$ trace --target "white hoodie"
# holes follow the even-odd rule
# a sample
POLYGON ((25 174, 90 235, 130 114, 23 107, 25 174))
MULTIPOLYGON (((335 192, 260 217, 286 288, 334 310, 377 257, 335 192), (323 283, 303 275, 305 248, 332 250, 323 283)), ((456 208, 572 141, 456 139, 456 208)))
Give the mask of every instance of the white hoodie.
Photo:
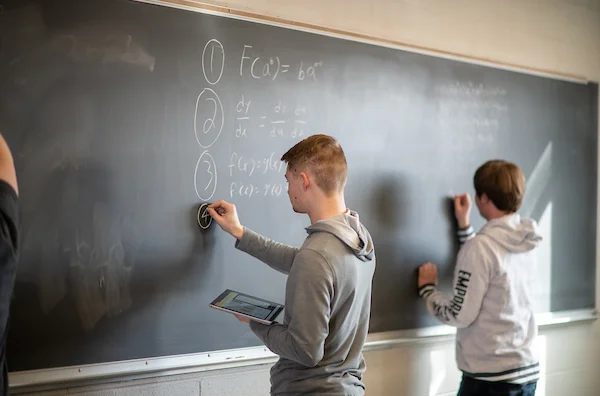
POLYGON ((532 349, 532 343, 537 334, 537 329, 530 294, 531 286, 529 282, 536 258, 534 250, 543 239, 536 231, 537 226, 534 220, 521 218, 517 213, 488 221, 476 236, 472 228, 459 230, 459 238, 464 244, 458 254, 454 277, 454 289, 452 298, 443 295, 432 285, 425 285, 418 292, 424 298, 429 312, 444 323, 457 327, 456 356, 458 367, 467 376, 487 381, 523 384, 535 381, 539 378, 539 362, 532 349))

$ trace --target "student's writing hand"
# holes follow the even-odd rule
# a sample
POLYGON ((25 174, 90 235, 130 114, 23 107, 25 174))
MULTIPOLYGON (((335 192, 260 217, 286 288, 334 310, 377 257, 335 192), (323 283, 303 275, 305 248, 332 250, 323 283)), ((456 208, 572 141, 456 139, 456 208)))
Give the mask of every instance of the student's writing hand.
POLYGON ((221 200, 212 204, 208 208, 208 212, 211 216, 219 225, 222 229, 233 236, 238 240, 242 238, 244 230, 244 228, 241 224, 238 217, 235 205, 222 200, 221 200))
POLYGON ((470 224, 470 213, 472 205, 470 195, 467 193, 459 195, 454 196, 454 204, 455 214, 458 224, 460 228, 467 228, 470 224))
POLYGON ((437 275, 437 270, 436 265, 428 262, 419 267, 418 278, 418 288, 428 284, 432 284, 437 285, 438 276, 437 275))

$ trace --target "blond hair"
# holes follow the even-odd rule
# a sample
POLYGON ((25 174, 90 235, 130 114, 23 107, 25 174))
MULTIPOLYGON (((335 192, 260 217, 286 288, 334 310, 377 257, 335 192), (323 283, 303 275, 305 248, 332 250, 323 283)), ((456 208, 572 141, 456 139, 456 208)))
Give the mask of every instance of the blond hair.
POLYGON ((287 163, 290 170, 295 171, 306 171, 314 177, 316 185, 329 197, 335 193, 343 192, 347 178, 347 164, 344 152, 337 140, 330 136, 321 134, 317 134, 309 137, 301 141, 288 150, 280 159, 287 163))

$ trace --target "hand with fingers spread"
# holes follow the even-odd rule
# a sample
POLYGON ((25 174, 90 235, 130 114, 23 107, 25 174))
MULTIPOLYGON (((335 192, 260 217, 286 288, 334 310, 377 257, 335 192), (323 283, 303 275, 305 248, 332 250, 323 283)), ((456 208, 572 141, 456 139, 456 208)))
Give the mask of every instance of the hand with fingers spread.
POLYGON ((470 195, 466 193, 459 195, 454 196, 454 204, 455 214, 458 224, 459 228, 465 228, 469 227, 470 223, 470 213, 472 205, 470 195))
POLYGON ((239 220, 235 205, 222 200, 221 200, 208 206, 208 212, 211 216, 223 230, 230 234, 234 237, 239 240, 243 237, 244 229, 239 220))

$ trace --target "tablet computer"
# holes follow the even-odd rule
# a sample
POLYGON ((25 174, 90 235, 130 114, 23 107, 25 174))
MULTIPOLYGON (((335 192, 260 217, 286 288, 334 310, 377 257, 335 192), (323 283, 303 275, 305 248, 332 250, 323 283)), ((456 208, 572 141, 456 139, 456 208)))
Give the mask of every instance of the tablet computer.
POLYGON ((255 297, 235 291, 227 289, 213 301, 208 306, 220 310, 236 314, 267 325, 272 324, 278 315, 280 314, 284 307, 283 305, 255 297))

